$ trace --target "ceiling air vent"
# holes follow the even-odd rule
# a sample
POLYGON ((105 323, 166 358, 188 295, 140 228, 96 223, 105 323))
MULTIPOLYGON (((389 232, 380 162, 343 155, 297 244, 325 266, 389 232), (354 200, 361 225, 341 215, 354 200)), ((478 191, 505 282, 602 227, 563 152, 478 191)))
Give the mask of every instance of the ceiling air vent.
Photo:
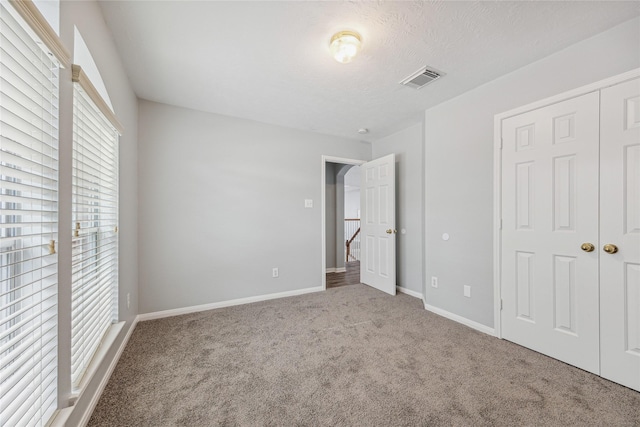
POLYGON ((403 80, 399 83, 401 84, 415 89, 419 89, 436 80, 440 78, 443 74, 443 73, 424 67, 419 70, 403 80))

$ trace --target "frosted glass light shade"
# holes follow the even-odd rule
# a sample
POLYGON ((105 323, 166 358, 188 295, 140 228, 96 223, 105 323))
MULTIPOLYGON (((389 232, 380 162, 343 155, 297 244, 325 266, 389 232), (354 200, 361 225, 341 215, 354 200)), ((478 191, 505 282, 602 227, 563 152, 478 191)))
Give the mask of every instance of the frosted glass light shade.
POLYGON ((358 33, 350 31, 342 31, 337 33, 331 38, 330 47, 331 52, 336 61, 343 63, 349 63, 357 54, 360 50, 362 45, 361 38, 358 33))

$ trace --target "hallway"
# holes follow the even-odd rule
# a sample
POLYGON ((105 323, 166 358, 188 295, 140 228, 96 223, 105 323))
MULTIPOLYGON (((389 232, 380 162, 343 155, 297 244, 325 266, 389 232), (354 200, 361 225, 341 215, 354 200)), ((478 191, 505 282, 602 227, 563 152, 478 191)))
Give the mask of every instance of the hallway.
POLYGON ((360 261, 354 261, 346 263, 346 272, 334 273, 327 273, 326 276, 327 289, 332 288, 348 285, 359 284, 360 282, 360 261))

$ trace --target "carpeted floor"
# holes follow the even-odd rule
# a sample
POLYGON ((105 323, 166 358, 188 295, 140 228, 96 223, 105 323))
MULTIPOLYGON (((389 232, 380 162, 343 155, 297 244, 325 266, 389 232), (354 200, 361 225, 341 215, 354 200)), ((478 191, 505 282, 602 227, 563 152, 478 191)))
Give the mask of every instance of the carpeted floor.
POLYGON ((439 425, 568 426, 640 426, 640 393, 631 390, 506 341, 502 341, 425 311, 419 300, 402 294, 392 297, 360 284, 318 293, 139 323, 90 421, 89 426, 203 426, 230 425, 249 426, 434 426, 439 425))

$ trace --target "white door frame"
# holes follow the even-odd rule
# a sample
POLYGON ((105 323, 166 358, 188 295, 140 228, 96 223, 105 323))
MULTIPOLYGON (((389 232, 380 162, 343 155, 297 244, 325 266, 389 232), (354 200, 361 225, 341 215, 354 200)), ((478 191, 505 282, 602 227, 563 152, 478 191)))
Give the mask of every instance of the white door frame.
POLYGON ((502 130, 502 121, 510 117, 548 106, 556 103, 574 98, 640 77, 640 67, 627 72, 541 100, 498 114, 494 116, 494 236, 493 247, 494 269, 494 323, 495 335, 502 340, 501 321, 501 255, 502 251, 501 242, 501 216, 502 150, 502 140, 501 136, 502 130))
MULTIPOLYGON (((321 225, 322 247, 322 263, 321 267, 322 277, 321 281, 323 290, 326 290, 326 175, 326 162, 353 165, 361 165, 367 162, 366 160, 351 159, 321 155, 321 225)), ((362 212, 363 207, 361 207, 362 212)))

